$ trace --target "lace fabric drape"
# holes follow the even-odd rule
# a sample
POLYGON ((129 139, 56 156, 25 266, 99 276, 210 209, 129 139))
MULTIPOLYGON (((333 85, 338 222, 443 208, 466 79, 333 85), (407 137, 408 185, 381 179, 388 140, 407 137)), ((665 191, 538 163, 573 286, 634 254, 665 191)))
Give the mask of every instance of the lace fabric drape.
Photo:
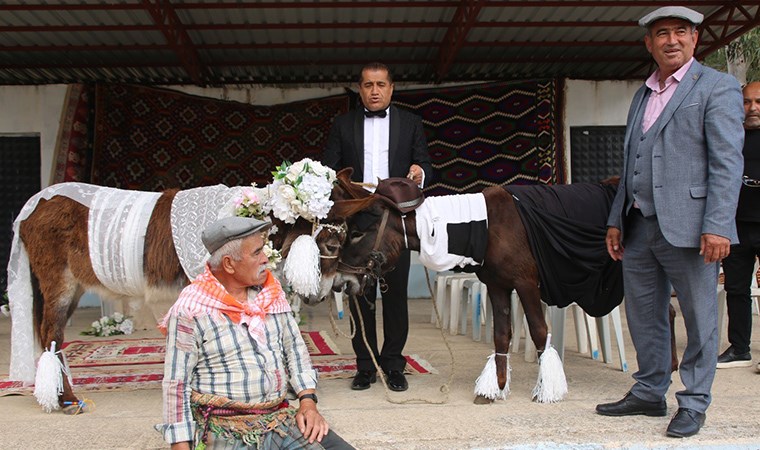
POLYGON ((8 267, 8 292, 12 319, 11 346, 10 379, 22 381, 29 384, 33 383, 35 376, 35 357, 40 353, 39 346, 35 344, 35 334, 33 330, 31 274, 27 252, 19 236, 20 223, 28 218, 35 209, 41 200, 48 200, 57 195, 63 195, 89 207, 95 194, 100 187, 82 183, 64 183, 54 185, 44 189, 29 199, 15 220, 13 226, 14 233, 8 267))

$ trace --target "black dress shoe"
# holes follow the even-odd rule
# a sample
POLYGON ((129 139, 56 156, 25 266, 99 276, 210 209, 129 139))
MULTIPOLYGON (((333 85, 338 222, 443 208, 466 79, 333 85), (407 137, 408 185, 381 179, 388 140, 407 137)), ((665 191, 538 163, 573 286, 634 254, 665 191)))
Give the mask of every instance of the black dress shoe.
POLYGON ((376 382, 376 372, 366 371, 358 371, 353 380, 351 386, 351 390, 364 390, 369 389, 371 384, 376 382))
POLYGON ((665 416, 667 408, 666 401, 664 400, 657 402, 651 402, 640 399, 629 391, 622 400, 612 403, 600 404, 596 406, 596 412, 601 415, 612 416, 644 415, 649 416, 665 416))
POLYGON ((385 373, 389 389, 399 392, 408 390, 408 383, 404 374, 402 371, 392 370, 385 373))
POLYGON ((671 420, 666 432, 666 436, 680 438, 692 436, 698 433, 698 432, 704 423, 706 418, 706 414, 687 408, 680 408, 671 420))

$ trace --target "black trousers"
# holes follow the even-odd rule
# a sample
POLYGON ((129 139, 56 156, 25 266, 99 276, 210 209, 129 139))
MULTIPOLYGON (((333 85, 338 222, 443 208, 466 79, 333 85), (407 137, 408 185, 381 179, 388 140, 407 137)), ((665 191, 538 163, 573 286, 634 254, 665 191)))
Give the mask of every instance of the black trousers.
POLYGON ((357 330, 352 341, 352 345, 357 358, 357 370, 376 372, 376 370, 368 349, 364 342, 363 333, 366 333, 367 342, 383 370, 387 372, 392 370, 403 371, 407 362, 402 354, 407 339, 409 326, 408 319, 408 297, 407 292, 410 264, 410 250, 405 250, 401 254, 394 270, 385 274, 384 278, 388 286, 388 290, 382 294, 383 326, 384 339, 381 353, 378 350, 376 324, 376 310, 375 306, 376 286, 369 286, 363 295, 358 298, 362 318, 366 329, 362 330, 353 299, 349 300, 351 313, 357 330))
POLYGON ((728 318, 728 340, 737 353, 745 353, 750 351, 750 344, 752 324, 752 304, 750 293, 752 283, 756 283, 754 269, 755 259, 760 256, 760 223, 746 222, 737 222, 737 229, 740 243, 731 247, 729 256, 723 260, 723 269, 725 276, 725 288, 727 296, 728 318))

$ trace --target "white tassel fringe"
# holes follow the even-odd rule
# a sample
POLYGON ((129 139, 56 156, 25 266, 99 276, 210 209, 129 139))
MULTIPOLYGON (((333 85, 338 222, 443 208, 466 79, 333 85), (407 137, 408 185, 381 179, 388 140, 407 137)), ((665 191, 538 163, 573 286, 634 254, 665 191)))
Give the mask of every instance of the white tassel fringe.
POLYGON ((59 409, 58 397, 63 391, 63 374, 64 366, 56 355, 56 342, 52 340, 50 349, 42 353, 39 359, 36 373, 34 395, 38 402, 42 407, 44 411, 49 413, 53 410, 59 409))
POLYGON ((545 349, 539 360, 539 370, 537 382, 532 392, 533 400, 542 403, 555 403, 560 401, 564 398, 568 391, 567 384, 562 362, 557 351, 551 344, 551 334, 548 334, 545 349))
POLYGON ((499 389, 497 371, 495 359, 497 353, 494 353, 489 356, 486 364, 480 376, 477 378, 474 394, 493 400, 498 399, 505 399, 510 391, 511 372, 510 357, 508 353, 505 355, 507 359, 506 363, 507 377, 504 389, 499 389))
POLYGON ((300 235, 292 244, 283 269, 286 279, 295 292, 307 297, 315 295, 319 292, 319 283, 321 275, 319 253, 319 249, 313 237, 309 235, 300 235))

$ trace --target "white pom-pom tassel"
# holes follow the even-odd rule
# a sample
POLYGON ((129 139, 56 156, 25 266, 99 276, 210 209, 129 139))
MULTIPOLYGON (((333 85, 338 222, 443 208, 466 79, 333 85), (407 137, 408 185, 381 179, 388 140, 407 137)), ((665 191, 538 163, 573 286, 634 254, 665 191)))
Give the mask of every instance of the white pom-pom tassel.
POLYGON ((300 235, 292 244, 283 269, 284 275, 294 291, 304 296, 309 296, 316 295, 319 291, 319 281, 321 276, 319 256, 319 249, 313 237, 309 235, 300 235))
POLYGON ((495 359, 497 353, 493 353, 489 357, 485 366, 481 374, 477 379, 474 394, 493 400, 498 399, 505 399, 510 391, 509 387, 511 378, 510 354, 498 354, 501 356, 506 356, 506 363, 507 379, 504 389, 499 389, 497 371, 495 359))
POLYGON ((567 384, 562 362, 557 351, 551 345, 551 334, 548 334, 545 349, 539 360, 539 370, 537 383, 533 390, 533 400, 542 403, 555 403, 560 401, 564 398, 568 391, 567 384))
POLYGON ((42 353, 39 359, 35 379, 35 388, 33 394, 45 412, 49 412, 59 409, 58 397, 63 391, 63 372, 64 366, 56 355, 56 342, 52 340, 50 349, 42 353))

